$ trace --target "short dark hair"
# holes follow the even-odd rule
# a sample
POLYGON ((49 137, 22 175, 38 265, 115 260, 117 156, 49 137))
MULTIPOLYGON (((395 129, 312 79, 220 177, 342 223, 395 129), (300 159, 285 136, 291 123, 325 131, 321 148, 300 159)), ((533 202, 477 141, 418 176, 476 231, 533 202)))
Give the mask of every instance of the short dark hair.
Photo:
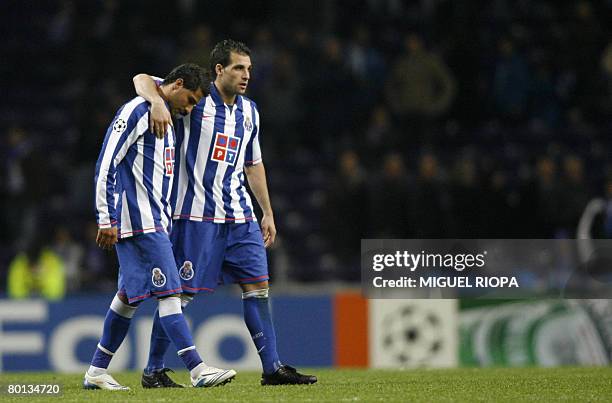
POLYGON ((194 92, 200 88, 204 96, 208 95, 211 78, 209 71, 199 65, 191 63, 187 63, 175 67, 163 80, 162 85, 170 84, 179 79, 183 79, 183 87, 194 92))
POLYGON ((216 70, 215 68, 217 64, 221 64, 223 66, 227 66, 230 62, 231 51, 242 55, 250 56, 251 52, 249 48, 244 43, 230 39, 225 39, 216 44, 211 52, 210 59, 210 70, 216 78, 216 70))

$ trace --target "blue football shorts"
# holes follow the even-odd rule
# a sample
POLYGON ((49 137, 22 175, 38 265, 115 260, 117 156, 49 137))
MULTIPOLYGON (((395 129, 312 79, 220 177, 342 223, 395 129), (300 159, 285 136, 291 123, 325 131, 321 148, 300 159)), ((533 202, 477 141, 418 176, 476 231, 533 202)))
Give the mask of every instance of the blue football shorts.
POLYGON ((260 228, 257 222, 222 224, 184 220, 176 220, 173 224, 170 236, 184 292, 194 294, 202 291, 213 292, 219 284, 237 283, 244 284, 265 281, 269 279, 266 253, 260 228))
POLYGON ((118 285, 119 293, 125 295, 130 303, 138 302, 153 296, 158 297, 182 293, 181 284, 169 237, 165 232, 154 232, 120 239, 116 246, 117 256, 120 263, 118 285))

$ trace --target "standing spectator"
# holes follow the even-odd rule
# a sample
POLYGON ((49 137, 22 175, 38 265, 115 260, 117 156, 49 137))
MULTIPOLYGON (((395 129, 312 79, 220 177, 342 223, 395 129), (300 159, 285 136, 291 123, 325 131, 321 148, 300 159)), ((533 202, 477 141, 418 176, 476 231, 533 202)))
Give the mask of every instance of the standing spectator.
POLYGON ((370 79, 373 77, 384 75, 385 68, 384 61, 379 51, 371 44, 371 33, 367 26, 361 25, 355 29, 347 47, 347 58, 349 67, 356 78, 365 85, 376 86, 376 81, 370 79))
POLYGON ((598 96, 602 90, 597 65, 594 61, 599 57, 606 44, 605 40, 611 36, 605 34, 591 2, 587 0, 572 2, 574 9, 568 25, 569 37, 564 49, 569 56, 572 69, 575 73, 576 81, 574 100, 581 108, 587 120, 592 121, 600 107, 600 100, 598 96))
POLYGON ((353 34, 347 46, 347 62, 358 87, 358 91, 360 95, 357 107, 360 115, 365 113, 380 100, 380 95, 382 95, 382 89, 379 84, 378 80, 373 80, 372 77, 384 77, 385 73, 385 64, 380 52, 371 44, 371 33, 367 26, 361 24, 353 32, 353 34))
POLYGON ((36 225, 40 219, 42 211, 47 204, 53 186, 50 177, 51 172, 47 150, 42 145, 40 140, 35 138, 26 130, 17 126, 9 128, 7 157, 4 161, 7 178, 6 189, 12 213, 8 218, 9 224, 9 230, 15 240, 23 241, 32 238, 37 230, 36 225))
POLYGON ((54 252, 45 244, 45 236, 38 236, 31 240, 25 250, 17 255, 10 263, 8 271, 8 287, 7 292, 10 298, 20 299, 39 296, 51 300, 58 300, 64 297, 65 291, 65 282, 64 263, 59 255, 54 252))
POLYGON ((583 160, 576 156, 567 156, 563 162, 563 176, 560 188, 559 197, 557 201, 560 205, 559 226, 556 236, 564 238, 574 236, 580 217, 589 200, 589 191, 584 179, 583 160))
POLYGON ((6 234, 12 234, 11 239, 13 239, 18 232, 21 225, 21 221, 27 205, 26 200, 27 183, 23 167, 23 162, 27 157, 32 147, 27 131, 18 126, 13 126, 8 129, 4 146, 1 174, 3 179, 0 185, 4 196, 1 200, 6 204, 2 210, 5 215, 6 225, 6 234), (12 214, 6 214, 9 208, 12 208, 12 214))
POLYGON ((504 38, 498 42, 498 57, 495 66, 493 81, 493 98, 496 115, 502 118, 506 121, 514 121, 521 120, 524 116, 525 110, 527 105, 530 79, 528 68, 526 63, 522 56, 516 51, 515 44, 508 38, 504 38))
POLYGON ((551 238, 556 232, 560 208, 559 204, 560 198, 559 184, 557 176, 557 166, 554 160, 548 156, 540 156, 536 162, 535 169, 535 176, 531 182, 523 187, 521 194, 521 210, 523 214, 522 220, 524 221, 526 230, 526 235, 538 238, 551 238))
POLYGON ((276 42, 269 28, 265 26, 261 26, 255 33, 254 38, 254 43, 252 47, 252 52, 255 58, 258 60, 257 67, 253 72, 253 83, 249 90, 253 94, 258 97, 262 95, 275 79, 274 72, 276 57, 278 51, 276 46, 276 42))
POLYGON ((416 200, 414 208, 416 237, 421 238, 443 238, 447 236, 450 224, 448 214, 448 196, 442 183, 439 162, 437 157, 431 153, 425 153, 420 157, 418 165, 418 175, 416 183, 416 200))
POLYGON ((581 216, 576 234, 576 239, 612 239, 612 179, 606 180, 604 197, 600 197, 594 198, 588 202, 581 216))
POLYGON ((607 46, 604 51, 601 58, 601 65, 603 74, 603 78, 605 83, 605 92, 603 101, 604 111, 608 113, 612 112, 612 40, 607 46))
POLYGON ((367 189, 367 177, 360 164, 359 156, 353 150, 347 150, 340 154, 338 171, 328 190, 326 207, 327 217, 323 220, 327 228, 325 232, 328 236, 333 249, 341 264, 342 279, 359 280, 359 273, 360 239, 366 238, 369 208, 367 189))
POLYGON ((556 83, 552 71, 547 61, 539 61, 535 67, 535 71, 533 79, 530 85, 530 99, 529 106, 530 118, 533 119, 533 122, 548 128, 553 128, 558 126, 561 114, 560 107, 560 101, 556 89, 556 83))
POLYGON ((392 152, 384 157, 382 172, 379 177, 374 179, 371 187, 372 211, 372 236, 380 238, 410 238, 414 233, 414 226, 411 219, 413 210, 411 192, 403 158, 400 153, 392 152))
POLYGON ((209 52, 201 50, 210 48, 213 44, 212 39, 212 33, 210 27, 204 24, 199 24, 189 31, 186 36, 189 36, 182 43, 183 48, 179 54, 180 61, 191 63, 195 63, 201 66, 208 66, 210 61, 209 52))
POLYGON ((593 242, 592 239, 612 239, 612 178, 608 177, 605 186, 603 197, 596 197, 589 201, 581 215, 576 233, 576 239, 583 240, 578 245, 578 252, 580 257, 583 262, 590 262, 588 268, 589 274, 602 274, 608 278, 603 281, 608 283, 609 279, 610 267, 609 263, 610 259, 609 252, 609 248, 601 248, 602 244, 593 242), (598 260, 601 262, 601 266, 591 264, 598 260))
POLYGON ((406 139, 402 138, 397 132, 397 130, 392 121, 389 109, 384 104, 380 104, 372 109, 365 132, 365 139, 362 143, 365 147, 363 151, 365 155, 371 155, 372 159, 376 159, 386 151, 390 149, 399 149, 401 143, 407 143, 409 140, 409 133, 403 133, 406 139))
POLYGON ((502 169, 494 169, 488 176, 485 186, 485 190, 482 195, 482 212, 481 219, 484 224, 481 237, 492 238, 505 238, 514 235, 518 226, 516 217, 517 213, 516 204, 513 199, 512 194, 508 187, 508 176, 502 169))
POLYGON ((390 76, 385 86, 385 91, 387 102, 396 116, 400 119, 404 127, 414 130, 413 136, 429 135, 432 128, 433 119, 438 118, 446 112, 454 99, 456 84, 448 68, 441 59, 426 49, 420 36, 416 34, 409 34, 404 41, 404 51, 394 63, 391 69, 390 76))
POLYGON ((75 241, 70 231, 67 227, 61 225, 56 228, 51 249, 64 263, 64 268, 66 283, 68 292, 74 292, 79 290, 81 286, 82 262, 84 251, 84 247, 75 241))
POLYGON ((319 62, 316 67, 316 74, 307 91, 314 91, 316 98, 312 107, 313 114, 311 118, 315 136, 308 136, 314 149, 321 148, 323 142, 331 142, 339 135, 350 134, 355 116, 355 110, 353 106, 356 101, 354 95, 355 84, 354 79, 348 67, 343 53, 344 49, 341 41, 335 37, 329 37, 324 42, 319 58, 319 62), (329 136, 329 133, 336 133, 336 136, 329 136), (329 115, 334 116, 331 120, 329 115), (335 88, 331 92, 330 88, 335 88))
POLYGON ((299 142, 302 134, 296 128, 302 116, 302 108, 300 96, 301 88, 301 82, 296 80, 297 72, 293 55, 289 52, 283 50, 277 53, 272 63, 272 78, 261 91, 262 105, 261 109, 266 111, 268 131, 275 140, 274 145, 279 147, 281 152, 291 152, 299 142))
POLYGON ((481 236, 482 199, 484 193, 479 180, 476 164, 474 158, 466 156, 457 161, 454 168, 452 182, 450 189, 452 206, 451 207, 452 237, 461 238, 475 238, 481 236))

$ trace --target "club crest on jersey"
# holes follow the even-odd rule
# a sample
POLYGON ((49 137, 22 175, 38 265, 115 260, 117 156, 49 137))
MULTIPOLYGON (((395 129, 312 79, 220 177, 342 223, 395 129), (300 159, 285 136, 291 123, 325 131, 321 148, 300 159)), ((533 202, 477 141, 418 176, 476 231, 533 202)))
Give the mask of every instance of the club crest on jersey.
POLYGON ((193 265, 191 261, 185 261, 179 270, 179 274, 182 280, 189 280, 193 278, 194 274, 194 272, 193 265))
POLYGON ((165 175, 168 176, 173 176, 175 157, 175 147, 165 147, 164 151, 164 155, 165 175))
POLYGON ((227 135, 223 133, 217 132, 215 140, 214 147, 212 154, 211 159, 218 162, 223 162, 228 164, 234 166, 236 161, 241 139, 238 137, 227 135))
POLYGON ((117 119, 113 125, 113 132, 119 134, 120 134, 126 129, 127 125, 126 121, 120 118, 118 119, 117 119))
POLYGON ((161 287, 165 285, 166 283, 166 277, 162 272, 160 268, 154 268, 152 271, 152 282, 155 287, 161 287))
POLYGON ((247 131, 251 131, 253 128, 252 122, 248 116, 246 116, 244 120, 244 127, 247 131))

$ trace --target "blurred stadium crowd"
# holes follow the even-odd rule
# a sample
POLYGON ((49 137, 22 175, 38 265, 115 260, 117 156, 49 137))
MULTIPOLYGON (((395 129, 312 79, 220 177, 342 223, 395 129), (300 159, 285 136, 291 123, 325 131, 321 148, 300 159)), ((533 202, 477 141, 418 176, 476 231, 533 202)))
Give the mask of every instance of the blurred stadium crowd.
MULTIPOLYGON (((116 259, 95 246, 96 229, 93 206, 93 172, 101 141, 117 108, 134 95, 131 78, 140 71, 162 76, 175 65, 189 61, 207 65, 208 53, 216 41, 230 36, 251 46, 254 71, 248 94, 258 103, 262 117, 262 143, 279 238, 270 255, 272 275, 279 281, 358 281, 360 238, 480 238, 531 238, 574 237, 578 220, 591 197, 603 195, 612 173, 612 46, 612 1, 553 1, 350 0, 277 2, 260 0, 231 3, 200 1, 56 1, 38 2, 3 1, 1 5, 2 102, 1 121, 0 289, 6 290, 10 265, 38 258, 45 249, 64 268, 67 293, 115 290, 116 259)), ((612 237, 612 220, 603 223, 603 235, 612 237)))

